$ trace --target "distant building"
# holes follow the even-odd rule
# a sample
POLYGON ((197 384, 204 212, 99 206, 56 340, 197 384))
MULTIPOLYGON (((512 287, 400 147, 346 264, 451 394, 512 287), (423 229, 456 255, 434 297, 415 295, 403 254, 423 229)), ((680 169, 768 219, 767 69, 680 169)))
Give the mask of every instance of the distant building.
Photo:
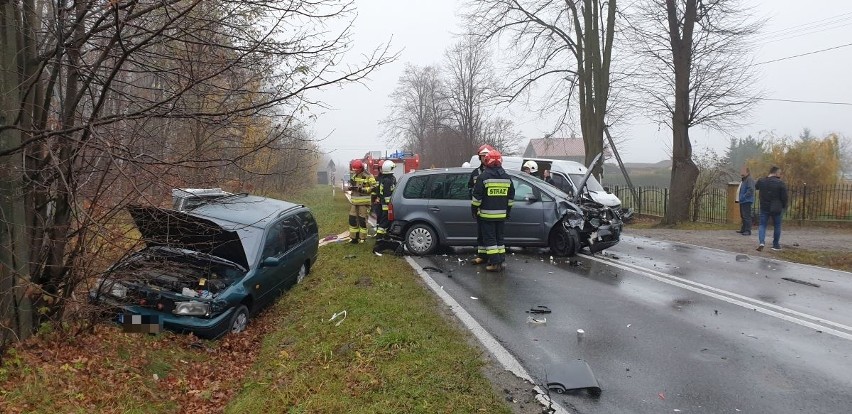
POLYGON ((574 161, 584 163, 585 161, 585 150, 584 143, 582 138, 573 137, 571 138, 535 138, 530 140, 523 154, 524 158, 543 158, 574 161))
POLYGON ((318 184, 334 184, 335 180, 336 165, 331 159, 327 165, 325 171, 317 171, 317 180, 318 184))

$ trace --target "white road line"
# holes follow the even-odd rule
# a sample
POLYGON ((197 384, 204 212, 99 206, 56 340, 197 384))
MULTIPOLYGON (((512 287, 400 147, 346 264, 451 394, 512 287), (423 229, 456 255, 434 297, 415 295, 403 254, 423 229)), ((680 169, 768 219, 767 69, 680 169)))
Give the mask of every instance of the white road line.
POLYGON ((809 319, 813 322, 830 325, 840 329, 852 332, 852 327, 836 322, 780 306, 768 303, 746 296, 714 287, 666 273, 655 269, 645 268, 639 265, 630 263, 617 262, 612 259, 606 258, 595 257, 593 258, 608 263, 616 263, 620 265, 629 267, 641 272, 646 272, 694 286, 744 301, 749 302, 756 306, 768 308, 802 318, 809 319))
POLYGON ((407 255, 405 259, 435 294, 443 300, 452 310, 460 320, 505 369, 511 372, 519 378, 535 385, 536 398, 543 406, 553 408, 553 413, 562 414, 569 414, 569 412, 548 397, 546 391, 541 389, 527 372, 520 362, 489 333, 451 296, 427 274, 419 264, 407 255))
POLYGON ((851 327, 786 308, 770 304, 758 304, 751 301, 757 301, 742 295, 705 285, 668 274, 634 265, 627 265, 610 260, 592 256, 583 256, 589 259, 638 274, 658 281, 682 288, 771 316, 809 328, 817 330, 848 340, 852 340, 852 334, 831 328, 821 324, 831 325, 848 331, 852 331, 851 327), (800 317, 820 322, 816 323, 798 318, 800 317))

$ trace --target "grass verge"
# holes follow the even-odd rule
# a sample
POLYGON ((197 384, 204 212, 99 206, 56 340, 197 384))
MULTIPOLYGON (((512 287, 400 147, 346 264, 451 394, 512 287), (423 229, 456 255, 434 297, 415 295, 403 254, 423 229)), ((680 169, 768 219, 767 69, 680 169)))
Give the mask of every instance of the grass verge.
MULTIPOLYGON (((254 319, 246 332, 214 341, 199 340, 191 335, 164 333, 154 336, 126 333, 113 324, 97 325, 93 332, 69 338, 58 332, 43 332, 3 354, 0 369, 0 413, 177 413, 181 412, 228 413, 284 412, 289 413, 512 412, 483 374, 484 356, 468 343, 468 335, 443 317, 439 303, 402 259, 392 256, 373 257, 370 243, 358 245, 334 244, 321 248, 320 260, 305 281, 284 295, 275 305, 254 319), (346 315, 331 320, 332 315, 346 310, 346 315)), ((322 235, 342 233, 347 227, 348 204, 342 193, 323 186, 286 199, 306 204, 314 211, 322 235)))
MULTIPOLYGON (((410 267, 400 258, 388 255, 380 257, 371 254, 371 242, 353 246, 347 243, 333 244, 322 248, 320 258, 309 276, 272 309, 275 328, 264 340, 260 355, 244 381, 244 389, 229 403, 226 413, 268 412, 271 407, 281 407, 278 412, 302 413, 498 412, 510 412, 507 406, 494 392, 482 373, 484 361, 475 349, 468 345, 465 335, 437 312, 441 305, 419 281, 410 267)), ((312 207, 317 216, 321 234, 338 234, 347 228, 348 205, 339 191, 333 202, 326 186, 306 193, 298 200, 312 207)))
POLYGON ((782 259, 792 262, 813 265, 850 272, 852 272, 852 256, 847 252, 820 251, 786 248, 777 255, 782 259))

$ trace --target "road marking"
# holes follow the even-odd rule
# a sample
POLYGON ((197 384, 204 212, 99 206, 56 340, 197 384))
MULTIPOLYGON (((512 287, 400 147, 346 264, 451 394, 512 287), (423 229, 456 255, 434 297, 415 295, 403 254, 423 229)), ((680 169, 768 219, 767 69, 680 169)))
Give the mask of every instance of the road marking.
POLYGON ((827 333, 848 340, 852 340, 852 327, 776 305, 763 303, 755 299, 728 291, 685 279, 658 271, 631 264, 619 263, 612 259, 606 259, 594 256, 583 255, 588 259, 625 270, 634 272, 640 275, 665 283, 718 299, 736 305, 806 327, 827 333), (830 325, 840 329, 835 329, 824 325, 830 325))
POLYGON ((553 413, 560 414, 569 414, 569 412, 547 396, 547 391, 538 386, 519 361, 486 330, 451 296, 439 285, 432 278, 419 264, 407 255, 405 258, 408 263, 438 297, 443 300, 460 320, 474 335, 485 348, 498 360, 505 370, 510 371, 519 378, 527 381, 535 386, 536 398, 543 406, 551 408, 553 413))

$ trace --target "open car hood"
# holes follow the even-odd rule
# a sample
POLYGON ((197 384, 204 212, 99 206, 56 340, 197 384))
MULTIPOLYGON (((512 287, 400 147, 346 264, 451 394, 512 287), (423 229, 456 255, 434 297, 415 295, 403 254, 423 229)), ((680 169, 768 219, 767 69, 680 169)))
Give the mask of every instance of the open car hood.
POLYGON ((589 165, 585 174, 581 182, 577 184, 577 194, 574 195, 573 199, 574 203, 578 203, 583 192, 583 190, 592 172, 593 168, 596 164, 602 155, 600 152, 589 165))
POLYGON ((166 246, 180 248, 204 253, 219 257, 236 263, 246 269, 249 268, 246 254, 239 236, 235 231, 225 230, 219 225, 210 220, 190 215, 182 212, 151 207, 130 206, 128 209, 147 246, 166 246))

